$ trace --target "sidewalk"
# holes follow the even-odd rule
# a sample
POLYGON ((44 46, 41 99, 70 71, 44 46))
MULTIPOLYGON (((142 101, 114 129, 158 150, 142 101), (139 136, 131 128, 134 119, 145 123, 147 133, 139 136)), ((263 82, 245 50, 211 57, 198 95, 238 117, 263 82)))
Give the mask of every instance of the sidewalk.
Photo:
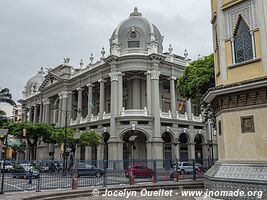
POLYGON ((22 200, 45 199, 70 199, 79 197, 88 196, 87 197, 92 195, 93 189, 97 189, 101 192, 105 190, 105 189, 114 190, 121 190, 125 189, 130 190, 139 190, 145 188, 152 190, 155 189, 177 189, 175 190, 203 188, 203 180, 199 180, 197 181, 187 181, 171 182, 165 183, 167 182, 159 182, 154 184, 150 183, 146 183, 131 185, 117 185, 105 187, 95 187, 95 186, 83 188, 79 188, 76 190, 66 189, 56 190, 52 190, 37 192, 13 192, 7 193, 0 195, 0 199, 3 200, 22 200))

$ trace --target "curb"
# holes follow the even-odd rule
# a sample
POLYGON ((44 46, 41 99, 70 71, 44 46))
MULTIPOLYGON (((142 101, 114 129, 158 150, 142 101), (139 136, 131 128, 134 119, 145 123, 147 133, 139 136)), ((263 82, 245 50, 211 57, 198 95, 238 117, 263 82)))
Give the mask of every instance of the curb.
POLYGON ((90 189, 81 190, 61 191, 57 193, 50 194, 46 194, 35 196, 23 198, 23 200, 39 200, 37 199, 47 200, 70 199, 75 197, 79 197, 92 196, 93 189, 98 189, 99 191, 99 195, 103 194, 106 189, 110 190, 110 191, 127 189, 128 190, 133 190, 140 191, 145 188, 146 189, 151 191, 152 190, 164 189, 168 190, 172 189, 176 189, 180 190, 185 189, 200 189, 204 187, 204 185, 203 181, 196 181, 194 182, 181 182, 169 184, 163 184, 145 185, 143 184, 131 186, 127 185, 123 186, 109 187, 97 187, 90 189))

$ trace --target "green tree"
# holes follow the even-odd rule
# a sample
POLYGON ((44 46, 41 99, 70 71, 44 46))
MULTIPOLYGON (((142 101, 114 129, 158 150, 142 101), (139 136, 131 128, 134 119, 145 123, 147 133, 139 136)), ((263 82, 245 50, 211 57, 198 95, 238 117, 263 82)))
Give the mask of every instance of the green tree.
POLYGON ((8 88, 1 89, 0 87, 0 103, 7 103, 13 106, 17 105, 16 104, 12 99, 12 94, 11 96, 10 92, 8 88))
POLYGON ((43 142, 47 143, 51 142, 51 136, 54 131, 55 131, 55 127, 53 125, 40 123, 20 123, 8 122, 10 123, 6 123, 4 128, 8 128, 9 129, 9 133, 13 135, 17 138, 19 139, 26 138, 29 145, 31 149, 31 159, 35 159, 36 157, 36 149, 38 142, 44 141, 43 142), (26 133, 26 135, 23 134, 26 133))
POLYGON ((92 131, 84 131, 79 139, 74 139, 75 132, 73 129, 67 128, 66 131, 66 135, 65 134, 65 129, 63 128, 57 128, 52 134, 52 141, 59 144, 63 144, 65 136, 66 136, 66 142, 66 146, 70 148, 72 154, 75 155, 75 153, 77 146, 97 146, 100 144, 101 138, 96 132, 92 131))
POLYGON ((177 88, 182 97, 187 98, 191 98, 193 103, 194 103, 200 106, 205 119, 207 120, 207 118, 212 116, 212 114, 207 114, 211 112, 213 113, 209 105, 205 104, 206 103, 202 101, 202 99, 208 90, 210 88, 215 86, 214 65, 214 59, 213 54, 209 55, 202 58, 192 62, 185 70, 183 74, 178 80, 177 84, 177 88))

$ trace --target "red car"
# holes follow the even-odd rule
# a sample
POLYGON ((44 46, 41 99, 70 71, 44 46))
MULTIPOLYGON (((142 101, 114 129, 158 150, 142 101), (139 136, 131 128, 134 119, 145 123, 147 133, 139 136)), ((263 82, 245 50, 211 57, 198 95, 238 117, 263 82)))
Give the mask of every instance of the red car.
POLYGON ((130 174, 132 174, 136 177, 152 177, 153 173, 153 170, 142 164, 132 164, 132 166, 131 164, 127 170, 125 170, 125 176, 128 177, 129 177, 130 174))

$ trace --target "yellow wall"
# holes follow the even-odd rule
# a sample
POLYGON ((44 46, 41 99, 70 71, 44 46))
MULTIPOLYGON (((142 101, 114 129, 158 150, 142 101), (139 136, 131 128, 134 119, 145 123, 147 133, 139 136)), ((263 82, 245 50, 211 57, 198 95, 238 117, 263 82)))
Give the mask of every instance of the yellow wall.
POLYGON ((219 160, 235 160, 239 161, 246 160, 256 160, 260 161, 267 160, 267 139, 266 135, 267 125, 266 118, 267 108, 261 108, 257 109, 252 109, 248 110, 224 113, 220 114, 217 118, 217 124, 220 119, 222 122, 222 135, 218 136, 219 154, 219 160), (240 116, 251 116, 252 114, 254 118, 254 122, 255 132, 251 133, 241 133, 241 121, 240 116))
MULTIPOLYGON (((226 39, 225 44, 225 54, 226 58, 227 74, 227 80, 223 81, 222 84, 230 84, 236 82, 238 82, 255 78, 267 75, 264 71, 263 68, 262 60, 248 64, 238 66, 234 68, 231 68, 233 62, 232 57, 232 52, 231 41, 226 39)), ((258 30, 254 32, 254 36, 256 52, 256 58, 261 58, 262 56, 261 46, 260 37, 260 33, 258 30)), ((216 81, 217 86, 219 82, 220 81, 216 81)), ((219 79, 219 77, 216 78, 219 79)))
POLYGON ((213 19, 217 12, 217 0, 211 0, 211 5, 212 15, 212 19, 213 19))

